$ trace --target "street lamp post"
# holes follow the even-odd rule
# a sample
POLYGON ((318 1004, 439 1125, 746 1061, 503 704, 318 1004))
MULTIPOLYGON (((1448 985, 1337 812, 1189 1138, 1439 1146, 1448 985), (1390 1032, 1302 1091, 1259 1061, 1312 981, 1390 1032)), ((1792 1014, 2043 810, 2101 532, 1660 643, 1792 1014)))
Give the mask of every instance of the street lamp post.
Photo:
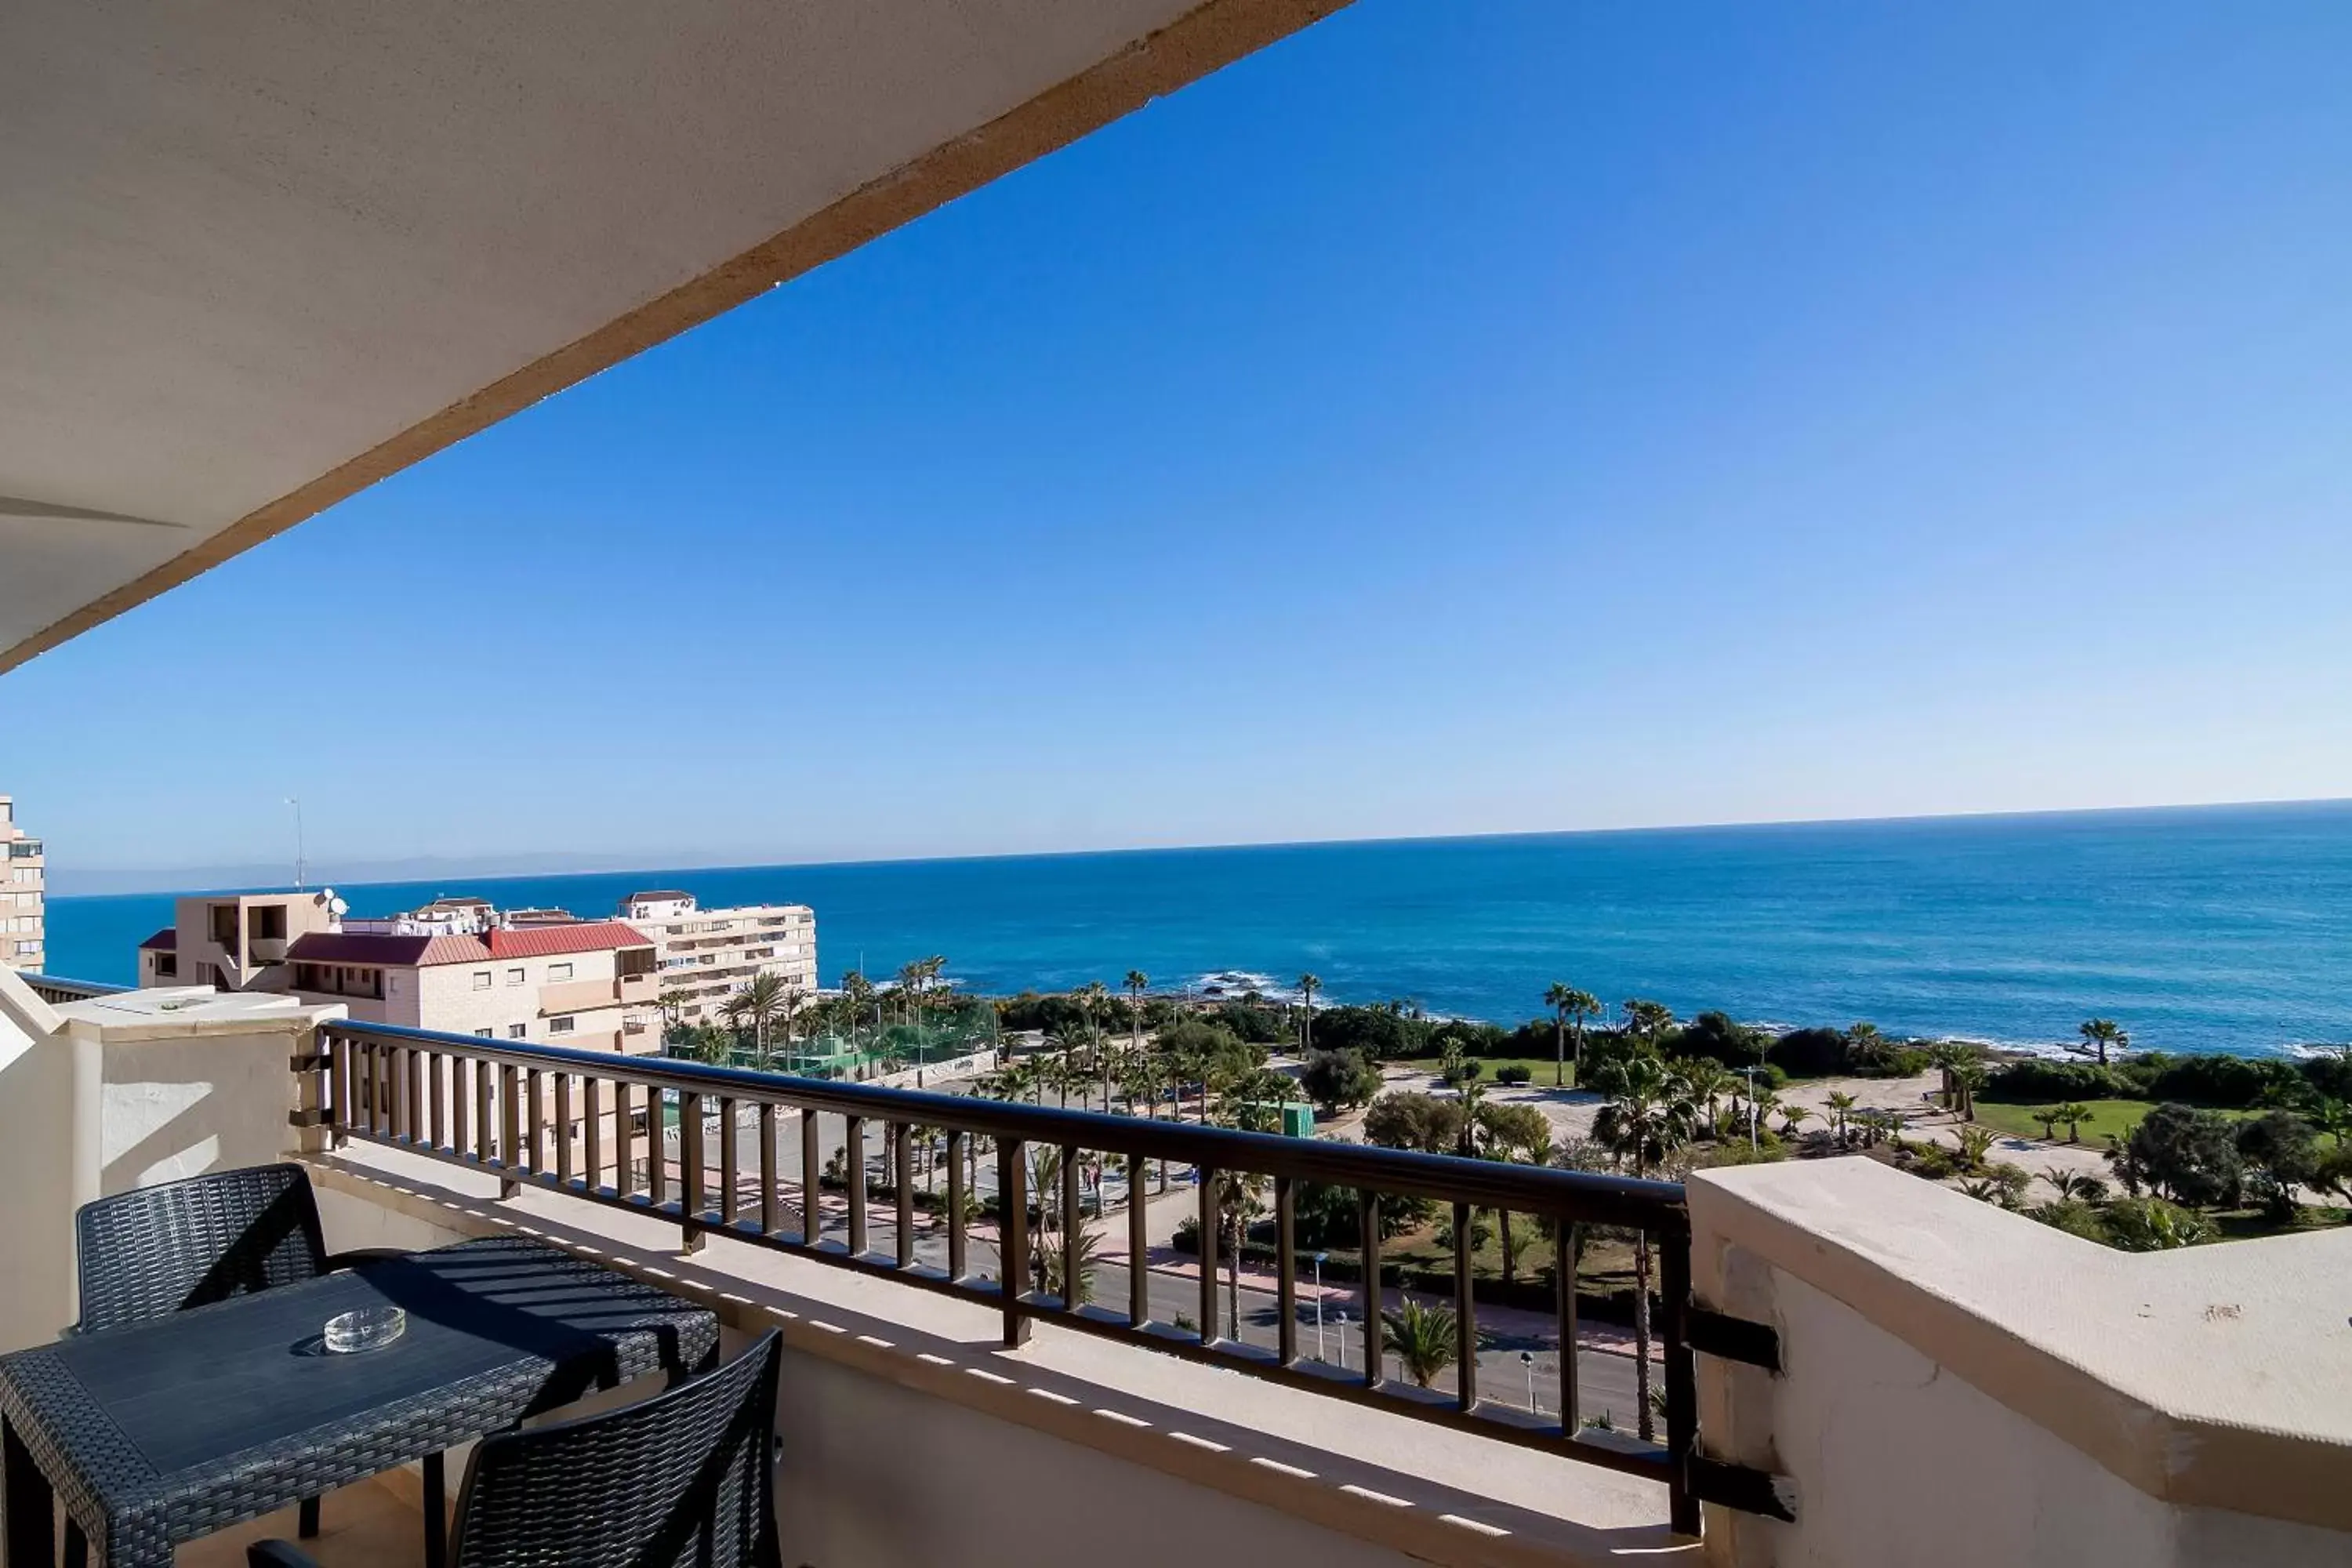
POLYGON ((1328 1255, 1324 1250, 1314 1254, 1316 1291, 1316 1317, 1318 1335, 1318 1361, 1326 1359, 1326 1347, 1324 1331, 1324 1313, 1322 1286, 1322 1268, 1328 1255))
POLYGON ((1350 1320, 1343 1310, 1336 1314, 1336 1327, 1339 1332, 1339 1365, 1342 1371, 1347 1370, 1346 1354, 1349 1324, 1350 1320))
POLYGON ((1526 1373, 1528 1383, 1528 1407, 1531 1415, 1536 1413, 1534 1373, 1534 1357, 1531 1352, 1523 1349, 1518 1355, 1526 1373))

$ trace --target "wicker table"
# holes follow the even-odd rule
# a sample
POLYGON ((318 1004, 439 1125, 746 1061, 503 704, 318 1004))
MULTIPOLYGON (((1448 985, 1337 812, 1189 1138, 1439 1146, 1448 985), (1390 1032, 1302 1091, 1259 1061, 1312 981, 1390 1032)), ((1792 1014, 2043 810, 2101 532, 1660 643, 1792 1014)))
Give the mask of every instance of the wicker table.
MULTIPOLYGON (((5 1531, 8 1568, 48 1568, 54 1561, 53 1494, 109 1568, 170 1568, 175 1545, 514 1425, 515 1421, 656 1369, 677 1375, 715 1363, 719 1329, 713 1313, 601 1266, 525 1238, 493 1237, 367 1264, 361 1268, 0 1357, 0 1447, 5 1448, 5 1531), (325 1353, 321 1326, 336 1313, 388 1301, 407 1310, 407 1333, 389 1347, 355 1354, 325 1353)), ((441 1561, 442 1520, 425 1520, 427 1563, 441 1561)))

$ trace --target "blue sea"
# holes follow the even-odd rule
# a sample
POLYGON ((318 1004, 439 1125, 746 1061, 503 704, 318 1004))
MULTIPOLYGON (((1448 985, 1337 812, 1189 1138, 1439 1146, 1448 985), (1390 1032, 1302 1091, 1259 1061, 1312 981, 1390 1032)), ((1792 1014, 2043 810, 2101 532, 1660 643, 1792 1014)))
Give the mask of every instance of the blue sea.
MULTIPOLYGON (((1434 1012, 1511 1022, 1540 1014, 1546 985, 1566 980, 1614 1003, 1636 995, 1774 1025, 1874 1023, 1888 1032, 2049 1047, 2093 1015, 2116 1017, 2144 1047, 2263 1053, 2352 1038, 2352 802, 684 870, 339 887, 357 915, 391 913, 444 891, 604 915, 632 889, 679 886, 710 905, 786 900, 815 906, 825 984, 853 966, 884 976, 909 959, 940 952, 961 985, 992 993, 1120 980, 1133 967, 1171 990, 1240 973, 1276 990, 1312 970, 1331 1002, 1409 998, 1434 1012)), ((54 900, 49 909, 52 971, 123 984, 135 978, 134 944, 171 919, 169 894, 54 900)))

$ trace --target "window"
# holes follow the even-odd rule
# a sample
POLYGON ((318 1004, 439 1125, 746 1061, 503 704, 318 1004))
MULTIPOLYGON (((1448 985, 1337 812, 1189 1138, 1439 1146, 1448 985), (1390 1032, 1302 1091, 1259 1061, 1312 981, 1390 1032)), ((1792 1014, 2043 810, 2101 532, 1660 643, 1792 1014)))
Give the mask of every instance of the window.
POLYGON ((489 970, 472 972, 472 988, 477 991, 492 988, 492 974, 489 970))
POLYGON ((548 979, 550 983, 566 981, 572 977, 573 966, 571 963, 559 963, 550 964, 548 971, 548 979))
POLYGON ((568 1034, 573 1032, 575 1027, 575 1018, 569 1015, 553 1016, 548 1020, 548 1032, 551 1035, 568 1034))
POLYGON ((396 973, 388 973, 386 979, 387 994, 392 996, 398 996, 400 993, 400 976, 396 973))
POLYGON ((524 983, 525 973, 524 968, 519 966, 510 968, 507 971, 506 983, 509 986, 520 986, 524 983))
POLYGON ((176 977, 178 971, 176 953, 160 952, 156 956, 155 972, 159 977, 176 977))
POLYGON ((473 1031, 474 1035, 480 1037, 491 1037, 495 1032, 489 1027, 481 1027, 473 1031))
POLYGON ((526 1037, 527 1026, 523 1024, 512 1024, 508 1026, 508 1037, 519 1039, 526 1037))

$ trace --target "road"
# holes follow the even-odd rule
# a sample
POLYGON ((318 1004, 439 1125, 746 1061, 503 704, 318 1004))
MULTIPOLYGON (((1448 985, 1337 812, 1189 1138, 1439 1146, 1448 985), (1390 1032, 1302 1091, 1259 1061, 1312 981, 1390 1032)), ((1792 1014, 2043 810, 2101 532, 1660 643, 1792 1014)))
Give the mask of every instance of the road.
MULTIPOLYGON (((1538 1414, 1557 1416, 1559 1406, 1559 1352, 1556 1334, 1519 1337, 1494 1334, 1489 1327, 1477 1358, 1481 1393, 1489 1402, 1528 1409, 1529 1373, 1533 1373, 1533 1405, 1538 1414)), ((1637 1408, 1633 1359, 1628 1354, 1587 1346, 1579 1352, 1579 1411, 1582 1418, 1608 1415, 1618 1426, 1630 1428, 1637 1408)), ((1361 1372, 1360 1301, 1353 1291, 1324 1301, 1323 1350, 1318 1354, 1313 1291, 1301 1287, 1297 1342, 1304 1356, 1361 1372)), ((1153 1268, 1148 1292, 1154 1321, 1195 1321, 1200 1312, 1198 1277, 1153 1268)), ((1271 1350, 1277 1347, 1279 1300, 1272 1292, 1243 1286, 1239 1340, 1271 1350)), ((1128 1300, 1129 1273, 1124 1260, 1097 1263, 1091 1299, 1100 1305, 1120 1307, 1128 1300)), ((947 1241, 938 1227, 927 1226, 918 1235, 914 1252, 919 1264, 944 1270, 947 1241)), ((870 1207, 868 1247, 887 1256, 896 1246, 885 1205, 870 1207)), ((968 1247, 967 1268, 977 1276, 993 1277, 998 1264, 992 1242, 975 1236, 968 1247)), ((797 1188, 800 1178, 797 1135, 779 1138, 779 1178, 797 1188)), ((845 1214, 837 1203, 829 1203, 823 1226, 828 1239, 845 1241, 845 1214)), ((976 1173, 979 1196, 993 1194, 993 1161, 982 1160, 976 1173)), ((1113 1177, 1098 1199, 1115 1203, 1124 1184, 1113 1177)), ((830 1128, 823 1147, 828 1156, 839 1146, 839 1134, 830 1128)), ((1403 1371, 1391 1352, 1386 1374, 1402 1380, 1403 1371)), ((869 1160, 869 1172, 878 1182, 886 1168, 878 1158, 869 1160)), ((1434 1385, 1450 1393, 1454 1381, 1450 1369, 1434 1385)), ((1229 1292, 1221 1280, 1219 1316, 1223 1318, 1229 1292)), ((716 1126, 709 1143, 716 1156, 716 1126)), ((879 1153, 878 1140, 868 1147, 879 1153)))

